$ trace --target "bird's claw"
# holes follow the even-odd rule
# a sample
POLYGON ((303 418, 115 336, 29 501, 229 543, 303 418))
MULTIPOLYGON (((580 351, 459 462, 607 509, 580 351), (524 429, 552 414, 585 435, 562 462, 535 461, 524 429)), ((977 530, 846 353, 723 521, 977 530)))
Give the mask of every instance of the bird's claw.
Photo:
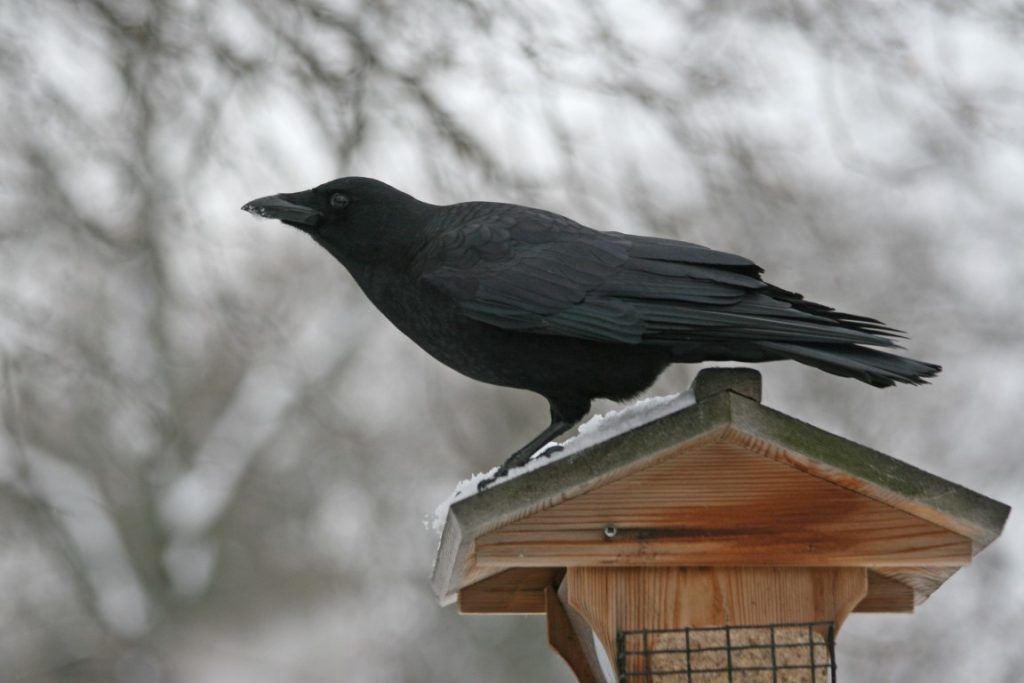
POLYGON ((488 488, 499 479, 508 473, 508 469, 504 467, 500 467, 494 474, 487 478, 480 481, 477 485, 477 493, 482 492, 488 488))
MULTIPOLYGON (((496 470, 493 475, 480 481, 477 485, 477 492, 482 492, 488 488, 500 479, 508 474, 511 469, 506 462, 496 470)), ((523 464, 544 458, 548 458, 564 449, 563 444, 551 443, 533 455, 523 464)))
POLYGON ((564 450, 564 445, 557 443, 552 443, 547 446, 541 451, 532 456, 530 460, 545 458, 549 458, 556 453, 564 450))

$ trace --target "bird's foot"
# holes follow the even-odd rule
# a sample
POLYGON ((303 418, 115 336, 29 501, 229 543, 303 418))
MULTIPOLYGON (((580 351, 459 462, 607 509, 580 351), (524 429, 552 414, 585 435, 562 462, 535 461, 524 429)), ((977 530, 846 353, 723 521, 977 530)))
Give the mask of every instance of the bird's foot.
POLYGON ((549 458, 560 451, 564 450, 564 445, 557 443, 551 443, 532 457, 531 460, 546 458, 549 458))
POLYGON ((520 463, 515 461, 514 457, 505 462, 489 477, 480 481, 477 485, 477 491, 481 492, 487 489, 497 481, 507 475, 511 469, 522 466, 531 461, 550 457, 565 448, 559 443, 550 443, 541 450, 535 453, 524 462, 520 463))
POLYGON ((477 493, 482 492, 488 488, 498 480, 503 477, 508 473, 508 469, 504 466, 498 468, 493 475, 482 480, 477 485, 477 493))

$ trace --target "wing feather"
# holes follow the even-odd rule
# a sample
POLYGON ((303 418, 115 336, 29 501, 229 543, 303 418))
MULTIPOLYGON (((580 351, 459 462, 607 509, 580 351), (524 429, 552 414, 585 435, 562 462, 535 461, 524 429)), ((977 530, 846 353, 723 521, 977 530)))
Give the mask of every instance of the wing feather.
POLYGON ((476 204, 451 207, 474 212, 472 221, 449 220, 426 252, 433 254, 422 276, 424 281, 454 298, 468 317, 502 329, 615 343, 672 346, 681 342, 717 341, 894 345, 890 338, 899 334, 873 319, 843 314, 762 282, 759 267, 748 259, 685 242, 595 231, 554 214, 508 205, 476 204))

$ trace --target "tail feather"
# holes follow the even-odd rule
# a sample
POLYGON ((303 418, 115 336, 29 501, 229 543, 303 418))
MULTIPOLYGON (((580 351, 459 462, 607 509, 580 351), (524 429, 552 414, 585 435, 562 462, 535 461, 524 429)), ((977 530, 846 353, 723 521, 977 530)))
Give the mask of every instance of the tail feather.
POLYGON ((854 378, 877 387, 888 387, 900 382, 915 385, 928 384, 927 379, 936 376, 941 370, 941 366, 873 349, 850 344, 797 344, 778 342, 760 342, 759 346, 783 356, 837 375, 854 378))

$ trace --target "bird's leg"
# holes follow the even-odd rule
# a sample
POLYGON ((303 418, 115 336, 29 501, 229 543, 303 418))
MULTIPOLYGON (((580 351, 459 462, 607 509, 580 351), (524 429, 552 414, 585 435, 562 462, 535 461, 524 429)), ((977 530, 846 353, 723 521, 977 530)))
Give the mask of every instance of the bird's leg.
POLYGON ((499 470, 506 472, 511 469, 526 464, 540 448, 571 428, 574 423, 561 421, 553 421, 550 425, 535 438, 507 458, 499 470))
POLYGON ((575 423, 553 419, 550 425, 535 438, 512 454, 495 472, 491 477, 481 481, 478 485, 478 491, 482 491, 498 479, 504 476, 512 469, 526 464, 537 450, 556 437, 570 429, 575 423))
MULTIPOLYGON (((556 405, 551 401, 551 422, 547 428, 529 442, 506 459, 491 477, 481 481, 478 485, 478 491, 484 490, 498 479, 504 476, 512 469, 526 464, 538 449, 573 427, 589 411, 589 400, 584 404, 575 404, 568 410, 566 405, 556 405)), ((544 452, 548 454, 561 450, 562 446, 556 446, 544 452)))

